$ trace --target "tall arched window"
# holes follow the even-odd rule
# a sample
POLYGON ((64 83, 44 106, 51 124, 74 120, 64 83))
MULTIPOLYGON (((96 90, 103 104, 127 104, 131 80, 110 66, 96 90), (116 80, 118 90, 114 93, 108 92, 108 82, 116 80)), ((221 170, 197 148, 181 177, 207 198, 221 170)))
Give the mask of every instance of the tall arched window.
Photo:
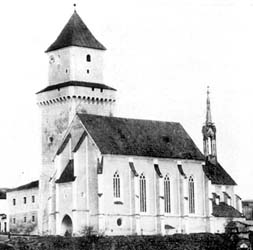
POLYGON ((165 213, 170 213, 171 211, 171 203, 170 188, 170 180, 168 175, 167 174, 164 178, 164 207, 165 213))
POLYGON ((195 197, 194 182, 192 175, 189 179, 189 213, 195 213, 195 197))
POLYGON ((114 198, 120 198, 120 177, 118 172, 116 171, 113 176, 113 194, 114 198))
POLYGON ((91 61, 91 57, 89 53, 87 56, 86 54, 86 61, 89 62, 91 61))
POLYGON ((143 173, 140 176, 140 212, 145 212, 147 211, 146 198, 146 179, 143 173))

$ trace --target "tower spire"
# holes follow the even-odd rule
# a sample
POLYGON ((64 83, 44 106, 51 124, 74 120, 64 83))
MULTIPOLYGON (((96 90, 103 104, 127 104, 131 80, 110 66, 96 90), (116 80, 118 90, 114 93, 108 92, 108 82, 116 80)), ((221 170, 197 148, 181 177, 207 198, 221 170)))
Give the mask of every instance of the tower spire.
POLYGON ((217 162, 216 140, 216 128, 213 122, 212 121, 211 115, 210 98, 209 94, 210 96, 209 86, 207 86, 207 90, 206 109, 206 120, 202 128, 203 140, 203 150, 207 160, 213 162, 213 163, 217 162))
POLYGON ((210 93, 209 86, 207 86, 207 97, 206 106, 207 104, 206 109, 206 124, 212 124, 211 113, 210 97, 210 95, 209 97, 210 93))

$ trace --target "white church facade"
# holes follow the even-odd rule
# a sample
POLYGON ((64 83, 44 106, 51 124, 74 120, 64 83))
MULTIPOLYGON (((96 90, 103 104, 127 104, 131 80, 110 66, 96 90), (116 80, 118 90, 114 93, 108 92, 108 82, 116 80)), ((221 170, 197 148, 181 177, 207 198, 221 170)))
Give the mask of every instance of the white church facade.
POLYGON ((116 100, 116 90, 103 82, 103 56, 106 49, 91 33, 75 10, 70 19, 56 40, 46 51, 49 58, 49 85, 37 93, 38 103, 41 113, 42 161, 39 190, 38 229, 40 234, 69 234, 78 235, 86 228, 92 227, 95 232, 108 235, 155 234, 163 234, 201 232, 223 232, 226 224, 232 219, 243 220, 241 212, 241 201, 234 191, 236 183, 217 161, 216 142, 216 129, 211 117, 209 91, 207 97, 207 116, 203 129, 204 155, 197 147, 180 123, 132 119, 113 117, 116 100))

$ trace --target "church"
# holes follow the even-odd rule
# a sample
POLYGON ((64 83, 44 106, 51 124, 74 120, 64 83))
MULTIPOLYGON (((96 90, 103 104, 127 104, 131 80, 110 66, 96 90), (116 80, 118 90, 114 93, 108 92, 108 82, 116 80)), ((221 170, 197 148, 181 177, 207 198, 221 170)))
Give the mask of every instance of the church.
POLYGON ((211 118, 210 99, 208 89, 206 117, 202 131, 204 148, 202 153, 180 123, 123 118, 114 116, 116 101, 116 89, 105 84, 103 80, 103 59, 106 49, 93 35, 75 10, 71 17, 57 38, 46 50, 49 60, 48 85, 37 93, 37 101, 41 114, 41 147, 42 161, 39 185, 38 232, 42 235, 62 235, 66 234, 79 235, 89 228, 98 234, 113 235, 146 235, 201 232, 223 232, 227 223, 232 220, 243 220, 240 197, 235 194, 234 189, 237 184, 217 161, 216 142, 216 128, 211 118))

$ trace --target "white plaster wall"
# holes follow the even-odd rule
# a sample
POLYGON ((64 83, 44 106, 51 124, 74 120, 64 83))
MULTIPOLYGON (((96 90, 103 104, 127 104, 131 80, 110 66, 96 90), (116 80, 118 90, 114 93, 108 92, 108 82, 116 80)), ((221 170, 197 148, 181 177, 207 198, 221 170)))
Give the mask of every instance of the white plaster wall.
POLYGON ((91 48, 76 47, 72 46, 74 47, 70 47, 71 64, 72 78, 73 80, 99 83, 103 83, 103 62, 104 50, 91 49, 91 48), (91 57, 91 61, 89 62, 86 61, 86 56, 89 54, 91 57), (87 73, 87 70, 89 70, 89 73, 87 73))
POLYGON ((32 210, 38 210, 39 206, 38 195, 38 188, 32 188, 30 189, 21 190, 11 191, 7 192, 7 198, 9 210, 9 213, 10 215, 23 212, 28 212, 32 210), (24 197, 28 198, 26 204, 24 204, 24 197), (35 196, 35 201, 33 204, 32 200, 32 196, 35 196), (13 203, 13 199, 16 199, 16 204, 14 207, 13 203))
POLYGON ((82 81, 99 83, 103 83, 103 58, 104 52, 103 50, 99 50, 88 48, 78 47, 74 46, 70 46, 70 47, 59 49, 48 53, 49 62, 49 66, 48 73, 49 84, 52 85, 68 81, 82 81), (89 54, 91 57, 91 61, 87 63, 86 56, 89 54), (53 56, 54 60, 50 60, 53 56), (89 70, 89 72, 86 71, 89 70))
POLYGON ((65 232, 62 231, 62 221, 65 215, 68 215, 71 219, 73 224, 72 208, 73 210, 73 203, 72 188, 73 182, 69 182, 67 183, 62 183, 56 184, 59 191, 58 192, 58 202, 57 213, 58 219, 56 229, 56 233, 60 235, 64 235, 65 232))
MULTIPOLYGON (((105 205, 104 209, 105 213, 105 224, 111 228, 106 227, 106 232, 109 234, 121 234, 123 233, 130 234, 134 232, 131 223, 133 216, 134 198, 132 194, 131 195, 133 182, 129 181, 133 177, 129 165, 129 157, 125 156, 120 156, 106 155, 104 159, 104 170, 103 177, 105 182, 103 195, 105 200, 105 205), (121 180, 122 204, 115 204, 113 197, 113 181, 112 183, 113 174, 117 171, 119 172, 121 180), (119 227, 116 222, 118 218, 122 218, 125 227, 119 227)), ((140 229, 142 234, 153 234, 157 233, 159 223, 157 220, 158 208, 159 206, 157 200, 157 177, 154 168, 154 159, 147 157, 132 157, 133 159, 134 165, 138 174, 144 173, 147 181, 147 213, 140 213, 140 229)), ((177 160, 167 159, 158 159, 159 167, 164 177, 167 173, 170 177, 171 185, 171 213, 164 216, 164 224, 168 224, 174 227, 180 232, 183 228, 180 221, 184 220, 181 213, 180 206, 181 200, 182 198, 180 192, 180 175, 177 166, 177 160)), ((187 176, 193 175, 195 183, 195 201, 196 213, 189 217, 192 222, 196 221, 195 227, 189 230, 203 232, 201 231, 206 231, 205 222, 206 204, 205 191, 205 177, 202 170, 201 162, 193 161, 181 161, 182 163, 183 169, 187 176)))
POLYGON ((235 209, 236 207, 236 199, 234 189, 235 186, 229 185, 214 185, 215 189, 215 193, 220 196, 220 201, 223 202, 224 202, 224 193, 222 192, 226 192, 231 198, 231 207, 232 205, 235 209))
MULTIPOLYGON (((191 175, 193 177, 194 181, 195 204, 195 212, 194 214, 190 214, 188 215, 194 217, 197 216, 204 216, 206 213, 206 209, 207 203, 206 205, 205 187, 206 189, 205 182, 205 177, 202 166, 201 162, 193 161, 181 161, 184 172, 186 175, 188 180, 191 175)), ((187 187, 188 189, 188 184, 187 187)))
POLYGON ((22 232, 25 232, 26 228, 30 227, 32 223, 33 226, 34 224, 34 230, 30 233, 37 234, 38 232, 38 215, 39 205, 38 188, 33 188, 29 189, 12 191, 7 192, 8 211, 8 215, 10 231, 22 225, 23 230, 25 230, 22 232), (26 204, 24 204, 24 197, 28 198, 26 204), (33 204, 32 200, 32 196, 35 196, 35 201, 33 204), (13 203, 13 199, 16 199, 16 204, 14 207, 13 203), (35 216, 35 222, 32 222, 32 216, 35 216), (27 222, 25 224, 24 220, 24 216, 25 217, 27 218, 27 222), (14 225, 13 221, 13 217, 14 218, 16 219, 16 223, 14 225))
POLYGON ((49 66, 48 69, 48 80, 50 85, 67 81, 71 80, 70 79, 70 69, 71 65, 70 54, 70 49, 68 48, 63 48, 65 49, 61 49, 54 51, 48 53, 49 66), (52 58, 54 60, 49 60, 52 58))

